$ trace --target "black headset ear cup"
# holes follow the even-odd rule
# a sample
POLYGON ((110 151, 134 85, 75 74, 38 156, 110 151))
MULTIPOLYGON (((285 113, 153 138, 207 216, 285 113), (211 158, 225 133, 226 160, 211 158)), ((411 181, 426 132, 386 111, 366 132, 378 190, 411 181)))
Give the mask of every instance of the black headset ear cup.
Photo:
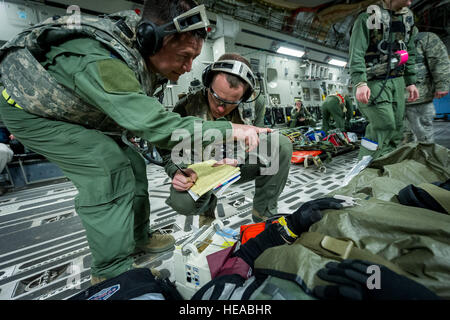
POLYGON ((250 88, 252 87, 249 87, 244 94, 242 98, 242 101, 245 102, 249 100, 253 92, 254 91, 250 88))
POLYGON ((210 86, 212 79, 211 65, 209 65, 203 70, 202 75, 202 80, 203 86, 207 88, 210 86))
POLYGON ((157 53, 161 49, 163 41, 163 37, 160 35, 158 27, 150 21, 144 21, 138 26, 136 34, 137 43, 138 49, 143 57, 151 56, 157 53))

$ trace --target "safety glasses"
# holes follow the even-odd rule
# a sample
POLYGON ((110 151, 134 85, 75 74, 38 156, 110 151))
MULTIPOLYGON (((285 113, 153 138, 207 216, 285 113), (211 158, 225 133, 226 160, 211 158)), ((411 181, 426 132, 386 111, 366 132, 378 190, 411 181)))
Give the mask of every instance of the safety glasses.
POLYGON ((242 102, 242 99, 241 99, 237 101, 231 101, 225 100, 218 96, 210 86, 208 89, 213 98, 218 106, 222 106, 226 107, 227 106, 234 107, 238 105, 242 102))

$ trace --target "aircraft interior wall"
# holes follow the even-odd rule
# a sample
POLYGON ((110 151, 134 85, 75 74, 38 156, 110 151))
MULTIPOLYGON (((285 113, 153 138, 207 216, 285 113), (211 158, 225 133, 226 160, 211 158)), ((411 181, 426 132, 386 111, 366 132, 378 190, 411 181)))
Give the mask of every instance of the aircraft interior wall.
MULTIPOLYGON (((348 92, 349 75, 347 70, 316 61, 307 57, 302 59, 281 55, 270 51, 270 46, 274 44, 271 35, 280 36, 263 28, 236 21, 229 17, 208 12, 210 19, 217 27, 219 22, 224 27, 213 29, 216 34, 210 35, 203 48, 200 56, 193 62, 192 71, 184 75, 175 83, 169 83, 165 92, 163 103, 170 111, 178 100, 178 96, 183 93, 187 93, 191 82, 196 79, 201 80, 201 75, 204 68, 225 52, 236 52, 248 59, 262 76, 265 96, 268 106, 282 106, 293 105, 295 99, 301 99, 306 107, 318 107, 328 93, 348 92), (249 42, 264 44, 260 48, 241 44, 246 42, 247 37, 253 39, 249 42)), ((76 8, 70 6, 70 1, 56 1, 49 5, 35 1, 1 1, 0 20, 0 41, 5 42, 26 28, 55 15, 62 15, 73 14, 76 8)), ((142 9, 141 5, 127 1, 108 1, 108 6, 95 5, 86 1, 77 1, 83 15, 110 13, 117 10, 142 9)), ((283 36, 279 42, 284 43, 299 41, 292 37, 283 36)), ((306 54, 314 57, 320 50, 316 51, 311 50, 306 54)), ((305 42, 303 46, 312 45, 305 42)), ((346 55, 342 52, 337 54, 346 55)))
MULTIPOLYGON (((358 158, 361 141, 368 122, 357 109, 349 130, 344 132, 337 128, 326 134, 323 130, 320 106, 328 95, 338 93, 351 95, 355 106, 348 66, 340 67, 326 63, 333 58, 348 62, 349 52, 342 40, 348 39, 355 15, 342 16, 340 22, 329 26, 325 33, 308 33, 314 15, 312 11, 299 12, 292 26, 306 29, 283 32, 282 19, 288 15, 272 7, 271 17, 261 6, 276 2, 291 3, 295 1, 272 1, 204 0, 211 25, 211 29, 200 54, 193 62, 191 71, 184 74, 175 82, 170 80, 165 87, 162 103, 170 112, 182 96, 200 87, 193 83, 201 81, 203 70, 225 53, 237 52, 250 62, 253 72, 260 74, 262 80, 255 93, 261 92, 266 102, 265 125, 284 135, 292 142, 293 154, 282 168, 290 167, 283 191, 278 199, 277 208, 279 214, 294 213, 307 201, 328 197, 342 188, 366 163, 358 158), (312 115, 313 123, 291 128, 291 114, 296 100, 300 100, 312 115), (277 53, 277 48, 284 45, 302 50, 306 53, 300 58, 277 53), (212 8, 210 3, 217 4, 217 8, 212 8), (250 12, 255 16, 245 17, 250 12)), ((66 300, 91 286, 93 258, 84 223, 78 213, 79 191, 58 166, 13 139, 0 117, 0 137, 10 142, 15 155, 0 173, 0 300, 66 300)), ((180 249, 202 233, 201 215, 182 215, 166 202, 172 191, 172 181, 161 164, 161 158, 157 148, 138 136, 129 139, 144 149, 150 208, 149 229, 174 236, 175 250, 155 253, 136 252, 132 254, 135 265, 140 268, 157 268, 163 277, 178 285, 190 286, 196 290, 210 280, 202 277, 194 287, 195 274, 188 263, 180 263, 180 249)), ((126 10, 143 10, 143 0, 0 0, 0 46, 26 28, 55 15, 75 14, 79 8, 82 15, 101 15, 126 10)), ((253 204, 256 192, 254 180, 233 184, 228 180, 222 193, 217 193, 217 206, 211 210, 215 219, 224 223, 222 236, 237 238, 241 226, 253 224, 253 204)), ((450 128, 448 124, 450 99, 449 94, 435 105, 437 112, 433 126, 436 144, 450 149, 450 128)), ((338 3, 352 5, 364 0, 330 1, 297 0, 312 5, 329 3, 330 7, 338 3)), ((389 170, 376 183, 386 185, 389 170)), ((406 253, 416 249, 408 237, 406 253)), ((417 0, 413 3, 424 3, 426 8, 434 1, 417 0)), ((304 123, 299 112, 294 123, 304 123)), ((193 266, 206 265, 195 258, 193 266)), ((376 195, 355 201, 375 200, 376 195)), ((248 104, 243 103, 244 113, 248 104)), ((211 242, 210 250, 216 244, 211 242)))

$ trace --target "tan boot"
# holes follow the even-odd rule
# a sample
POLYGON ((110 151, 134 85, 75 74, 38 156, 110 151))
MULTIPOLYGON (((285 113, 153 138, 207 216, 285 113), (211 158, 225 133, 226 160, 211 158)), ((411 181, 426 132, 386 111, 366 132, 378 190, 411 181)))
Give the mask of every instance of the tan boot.
POLYGON ((268 219, 268 217, 264 216, 257 211, 258 210, 252 209, 252 219, 254 223, 257 223, 262 222, 268 219))
POLYGON ((216 207, 215 205, 213 206, 201 215, 199 217, 199 226, 200 228, 205 225, 210 226, 212 222, 216 219, 215 212, 215 207, 216 207))
POLYGON ((104 277, 101 277, 91 276, 91 285, 95 285, 106 280, 108 279, 104 277))
POLYGON ((137 246, 135 251, 142 251, 146 253, 159 253, 170 250, 170 249, 174 248, 175 239, 172 235, 160 233, 161 232, 157 231, 151 234, 146 244, 145 245, 137 246))
POLYGON ((215 219, 215 218, 210 217, 202 215, 200 215, 199 218, 199 225, 200 229, 201 227, 207 225, 205 226, 210 226, 211 224, 215 219))

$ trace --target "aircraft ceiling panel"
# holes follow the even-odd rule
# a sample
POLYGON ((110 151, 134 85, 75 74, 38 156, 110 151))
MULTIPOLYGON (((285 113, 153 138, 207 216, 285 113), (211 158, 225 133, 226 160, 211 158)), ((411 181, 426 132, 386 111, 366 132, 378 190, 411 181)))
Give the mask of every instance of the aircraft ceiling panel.
POLYGON ((301 7, 316 7, 325 4, 330 3, 335 1, 333 0, 264 0, 259 2, 264 2, 278 6, 295 9, 301 7))

